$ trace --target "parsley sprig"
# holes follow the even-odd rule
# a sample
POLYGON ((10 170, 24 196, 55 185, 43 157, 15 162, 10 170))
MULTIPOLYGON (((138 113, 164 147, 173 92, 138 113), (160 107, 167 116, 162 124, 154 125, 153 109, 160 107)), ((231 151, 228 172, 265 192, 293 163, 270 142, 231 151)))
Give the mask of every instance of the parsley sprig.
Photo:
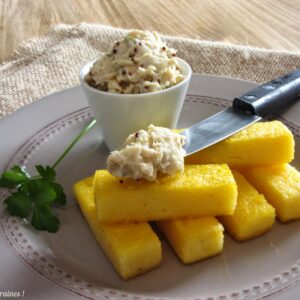
POLYGON ((4 201, 4 203, 6 210, 10 215, 19 217, 23 219, 30 219, 31 225, 38 230, 44 230, 53 233, 58 231, 60 222, 53 210, 54 207, 64 206, 66 203, 66 196, 61 185, 55 181, 56 177, 56 173, 55 169, 81 138, 94 127, 96 121, 92 120, 71 143, 52 166, 35 165, 37 175, 31 176, 22 168, 19 166, 13 166, 10 170, 4 171, 0 178, 0 188, 5 188, 10 189, 11 193, 4 201))

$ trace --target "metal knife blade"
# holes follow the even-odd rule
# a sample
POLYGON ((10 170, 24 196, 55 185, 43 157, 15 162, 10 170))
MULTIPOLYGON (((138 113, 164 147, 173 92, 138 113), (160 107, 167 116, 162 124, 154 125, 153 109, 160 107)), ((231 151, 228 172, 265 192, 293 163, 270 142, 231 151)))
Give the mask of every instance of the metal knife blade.
POLYGON ((232 108, 228 108, 212 116, 205 120, 194 125, 183 132, 181 134, 186 137, 184 148, 187 156, 212 145, 228 137, 250 125, 255 122, 259 121, 261 117, 254 115, 250 115, 242 111, 236 111, 232 108))
POLYGON ((202 121, 183 131, 181 134, 186 137, 186 141, 184 147, 187 156, 212 145, 234 134, 252 124, 262 119, 263 117, 275 112, 277 113, 300 99, 300 69, 293 72, 275 79, 260 86, 233 100, 233 106, 222 111, 202 121))

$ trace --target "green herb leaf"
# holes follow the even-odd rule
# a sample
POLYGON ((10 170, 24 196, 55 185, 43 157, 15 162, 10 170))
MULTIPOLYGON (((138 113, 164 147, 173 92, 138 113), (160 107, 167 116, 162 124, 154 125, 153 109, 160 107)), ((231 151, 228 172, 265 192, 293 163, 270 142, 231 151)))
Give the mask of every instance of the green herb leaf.
POLYGON ((11 170, 5 171, 0 178, 0 188, 9 188, 18 190, 5 199, 5 204, 7 212, 11 215, 18 216, 22 218, 28 217, 31 212, 32 214, 31 224, 38 230, 44 230, 55 233, 59 227, 59 221, 52 211, 52 205, 57 204, 62 205, 66 205, 66 197, 63 191, 63 187, 55 181, 56 174, 55 169, 81 138, 95 126, 97 120, 93 119, 89 124, 87 124, 79 134, 64 151, 55 162, 52 167, 50 166, 43 167, 42 165, 37 165, 36 169, 39 175, 31 177, 18 166, 14 166, 11 170))
POLYGON ((39 193, 36 197, 36 203, 40 203, 50 205, 54 202, 56 198, 56 194, 55 190, 48 185, 44 185, 42 189, 40 189, 39 193))
POLYGON ((6 208, 10 215, 17 216, 23 218, 27 217, 29 214, 31 210, 32 206, 32 200, 30 197, 23 193, 19 192, 15 192, 5 199, 4 202, 6 206, 6 208))
POLYGON ((29 178, 27 174, 18 166, 15 166, 10 169, 12 170, 5 171, 2 175, 0 179, 0 187, 10 188, 14 188, 20 184, 27 181, 29 178))
POLYGON ((44 184, 44 180, 41 178, 34 178, 36 179, 32 179, 22 185, 22 188, 19 189, 22 190, 23 188, 23 191, 29 194, 32 198, 36 198, 38 196, 40 192, 43 188, 44 184))
POLYGON ((50 184, 51 188, 55 191, 56 195, 56 197, 54 201, 54 203, 62 205, 65 205, 66 203, 66 196, 63 190, 63 188, 60 184, 53 182, 51 183, 50 184))
POLYGON ((37 164, 36 169, 41 176, 42 177, 47 180, 50 181, 54 181, 56 176, 56 172, 55 172, 54 168, 53 168, 49 166, 44 167, 40 165, 38 165, 37 164))
POLYGON ((36 204, 34 208, 31 222, 32 226, 38 230, 45 230, 52 233, 58 232, 57 231, 59 227, 59 222, 58 218, 54 215, 51 209, 48 205, 44 204, 36 204))
POLYGON ((23 184, 19 189, 20 192, 23 192, 29 195, 36 203, 43 204, 51 205, 54 202, 57 197, 55 189, 51 186, 54 183, 50 182, 49 182, 42 178, 35 178, 37 179, 32 179, 29 181, 23 184))

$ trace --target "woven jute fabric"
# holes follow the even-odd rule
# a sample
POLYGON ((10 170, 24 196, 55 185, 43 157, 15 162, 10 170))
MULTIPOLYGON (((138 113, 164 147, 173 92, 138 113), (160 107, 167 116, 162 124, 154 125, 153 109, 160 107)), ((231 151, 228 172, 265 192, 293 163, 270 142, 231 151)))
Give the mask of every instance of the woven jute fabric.
MULTIPOLYGON (((111 44, 123 37, 128 31, 97 24, 86 24, 70 25, 60 24, 52 28, 46 35, 32 39, 22 44, 9 60, 4 62, 0 66, 0 117, 6 116, 21 107, 48 94, 79 84, 78 75, 80 69, 85 63, 101 56, 103 52, 107 51, 111 44)), ((166 36, 161 37, 172 47, 178 50, 178 55, 189 63, 195 73, 217 75, 249 80, 259 82, 263 82, 292 70, 300 67, 300 52, 277 51, 254 48, 217 42, 205 41, 166 36)))

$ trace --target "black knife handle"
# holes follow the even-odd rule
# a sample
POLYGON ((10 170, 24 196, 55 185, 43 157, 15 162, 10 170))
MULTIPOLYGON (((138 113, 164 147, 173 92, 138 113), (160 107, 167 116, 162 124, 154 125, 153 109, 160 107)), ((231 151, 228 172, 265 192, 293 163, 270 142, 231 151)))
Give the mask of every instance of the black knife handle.
POLYGON ((295 102, 300 99, 300 68, 286 75, 284 75, 262 85, 233 100, 233 107, 247 112, 253 114, 263 117, 270 114, 278 112, 286 107, 293 102, 295 102))

